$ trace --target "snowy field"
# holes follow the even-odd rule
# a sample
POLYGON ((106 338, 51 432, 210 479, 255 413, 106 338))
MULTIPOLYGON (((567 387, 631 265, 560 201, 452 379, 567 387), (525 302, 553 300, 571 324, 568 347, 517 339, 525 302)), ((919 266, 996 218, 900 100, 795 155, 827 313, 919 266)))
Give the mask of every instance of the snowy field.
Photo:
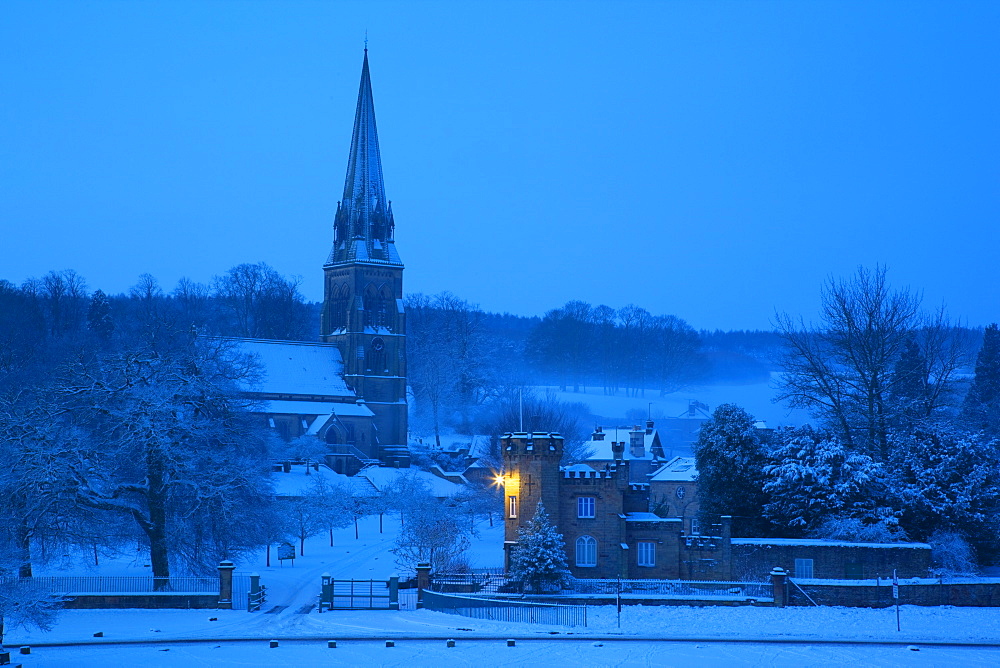
POLYGON ((773 402, 776 373, 772 374, 772 379, 768 381, 735 385, 711 385, 692 387, 663 396, 656 390, 647 390, 644 396, 628 397, 623 390, 612 396, 606 395, 601 387, 587 387, 578 392, 569 391, 561 392, 558 387, 538 387, 539 392, 553 391, 560 401, 584 403, 594 415, 625 421, 624 417, 629 410, 636 410, 645 415, 648 410, 654 419, 665 417, 680 417, 687 414, 690 401, 699 401, 709 406, 711 412, 722 403, 734 403, 744 408, 757 419, 766 421, 768 427, 787 426, 799 426, 810 421, 806 411, 791 409, 773 402))
MULTIPOLYGON (((386 578, 398 569, 389 550, 400 525, 397 517, 386 515, 381 534, 377 517, 363 519, 358 540, 352 527, 336 531, 334 548, 322 534, 306 542, 306 555, 291 565, 266 567, 262 555, 237 569, 242 572, 259 571, 269 592, 265 612, 150 610, 62 611, 51 631, 17 629, 8 632, 7 647, 33 646, 30 656, 13 655, 27 666, 81 666, 119 664, 146 666, 207 666, 408 665, 478 665, 486 661, 499 665, 691 665, 758 665, 779 666, 864 664, 893 666, 1000 665, 1000 609, 902 607, 902 631, 897 633, 893 609, 710 607, 625 607, 619 622, 615 607, 590 607, 586 629, 484 621, 427 611, 340 611, 318 614, 314 609, 321 573, 328 572, 338 578, 386 578), (55 643, 95 643, 95 632, 103 632, 102 643, 142 642, 138 645, 46 646, 55 643), (996 643, 997 648, 932 646, 928 643, 996 643), (831 640, 846 643, 888 642, 902 645, 823 644, 831 640), (447 637, 458 640, 457 648, 445 648, 447 637), (270 650, 267 641, 280 638, 280 647, 270 650), (507 648, 506 638, 518 638, 517 647, 507 648), (336 650, 325 647, 328 639, 339 641, 336 650), (396 639, 397 647, 385 648, 385 639, 396 639), (920 651, 906 650, 906 645, 918 646, 920 651), (206 643, 177 642, 208 639, 206 643)), ((497 566, 502 560, 502 527, 481 526, 470 555, 477 566, 497 566)), ((141 563, 119 558, 85 573, 127 574, 148 572, 141 563)))

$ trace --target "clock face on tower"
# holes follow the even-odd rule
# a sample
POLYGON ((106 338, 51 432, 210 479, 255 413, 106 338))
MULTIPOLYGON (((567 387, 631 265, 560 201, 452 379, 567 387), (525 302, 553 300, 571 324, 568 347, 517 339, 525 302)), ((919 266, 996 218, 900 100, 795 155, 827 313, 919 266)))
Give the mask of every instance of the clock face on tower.
POLYGON ((685 497, 686 491, 684 487, 680 486, 676 489, 675 493, 678 499, 682 499, 685 497))
POLYGON ((373 350, 378 351, 382 351, 385 346, 384 340, 381 337, 377 337, 372 340, 371 346, 372 345, 373 350))

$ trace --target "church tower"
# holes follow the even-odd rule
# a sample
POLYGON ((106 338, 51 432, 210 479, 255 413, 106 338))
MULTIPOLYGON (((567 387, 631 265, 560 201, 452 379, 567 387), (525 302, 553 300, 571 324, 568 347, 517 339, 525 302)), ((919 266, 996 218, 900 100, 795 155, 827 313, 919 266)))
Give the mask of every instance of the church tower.
POLYGON ((394 244, 394 223, 391 205, 385 195, 367 53, 366 48, 364 59, 343 197, 335 215, 333 247, 324 268, 324 301, 321 314, 321 341, 338 345, 343 357, 345 380, 374 414, 375 441, 366 453, 390 465, 408 466, 407 432, 405 318, 402 297, 402 264, 394 244))

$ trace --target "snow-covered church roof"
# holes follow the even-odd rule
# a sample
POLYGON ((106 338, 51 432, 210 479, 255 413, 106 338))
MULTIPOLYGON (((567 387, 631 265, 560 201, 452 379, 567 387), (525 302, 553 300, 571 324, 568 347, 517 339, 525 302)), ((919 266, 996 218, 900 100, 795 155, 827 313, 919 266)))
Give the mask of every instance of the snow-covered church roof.
POLYGON ((252 355, 261 366, 259 378, 255 382, 246 384, 243 389, 250 392, 269 394, 297 395, 356 398, 355 394, 346 384, 343 377, 344 365, 339 349, 333 344, 305 342, 278 341, 262 339, 233 339, 240 352, 252 355))

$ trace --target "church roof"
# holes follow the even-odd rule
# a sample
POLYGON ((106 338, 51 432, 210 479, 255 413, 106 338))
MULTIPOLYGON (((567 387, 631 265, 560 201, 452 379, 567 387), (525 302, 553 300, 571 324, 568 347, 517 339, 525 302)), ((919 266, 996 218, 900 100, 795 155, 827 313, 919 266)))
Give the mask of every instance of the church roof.
POLYGON ((375 414, 363 404, 285 400, 261 401, 261 412, 272 414, 309 415, 331 415, 355 417, 371 417, 375 414))
POLYGON ((391 205, 386 199, 367 53, 367 48, 365 52, 343 197, 335 217, 335 242, 327 264, 354 262, 401 264, 393 240, 393 219, 391 205))
MULTIPOLYGON (((354 401, 357 397, 344 381, 344 365, 339 349, 333 344, 302 342, 278 341, 262 339, 233 339, 240 352, 251 355, 261 366, 260 376, 253 382, 244 384, 243 391, 263 394, 302 395, 313 397, 344 397, 354 401)), ((344 410, 357 410, 348 408, 344 406, 344 410)), ((330 407, 323 412, 330 413, 330 407)))

